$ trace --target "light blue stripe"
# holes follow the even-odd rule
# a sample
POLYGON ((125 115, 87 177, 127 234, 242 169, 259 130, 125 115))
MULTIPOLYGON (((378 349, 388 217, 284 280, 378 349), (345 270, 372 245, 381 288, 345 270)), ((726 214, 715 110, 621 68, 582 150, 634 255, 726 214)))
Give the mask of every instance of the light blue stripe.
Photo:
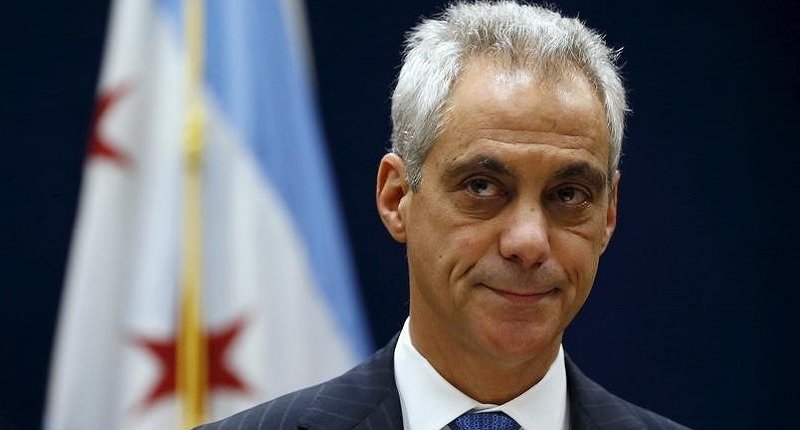
POLYGON ((155 0, 166 12, 176 31, 176 34, 182 38, 183 32, 183 5, 185 0, 155 0))
POLYGON ((275 187, 288 208, 306 244, 314 279, 346 338, 352 341, 355 353, 363 357, 372 350, 356 286, 353 267, 336 198, 335 189, 311 89, 309 75, 297 38, 284 21, 285 12, 278 0, 249 1, 207 0, 207 49, 206 58, 207 82, 226 117, 238 130, 267 178, 275 187))

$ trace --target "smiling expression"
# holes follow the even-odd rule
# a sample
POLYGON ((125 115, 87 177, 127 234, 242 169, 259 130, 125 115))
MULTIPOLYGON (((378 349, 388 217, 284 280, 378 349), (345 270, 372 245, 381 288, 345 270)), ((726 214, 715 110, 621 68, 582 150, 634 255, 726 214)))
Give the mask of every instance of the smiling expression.
POLYGON ((553 361, 564 330, 585 302, 595 278, 598 262, 615 227, 618 172, 608 172, 609 141, 603 108, 587 79, 576 71, 555 80, 541 81, 531 70, 506 71, 488 60, 479 58, 468 61, 452 89, 443 130, 424 160, 421 183, 415 192, 404 183, 404 163, 394 154, 386 155, 380 169, 395 171, 398 201, 394 212, 385 212, 381 206, 381 175, 379 171, 379 209, 387 227, 395 238, 406 243, 410 277, 410 315, 413 344, 437 367, 437 355, 446 354, 485 358, 490 363, 518 365, 531 361, 553 361))

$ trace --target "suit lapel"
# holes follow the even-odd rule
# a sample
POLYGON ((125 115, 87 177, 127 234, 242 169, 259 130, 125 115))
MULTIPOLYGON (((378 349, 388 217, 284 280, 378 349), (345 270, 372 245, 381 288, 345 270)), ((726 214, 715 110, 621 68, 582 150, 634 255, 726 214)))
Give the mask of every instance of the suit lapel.
POLYGON ((318 429, 333 430, 356 429, 402 429, 402 415, 398 391, 395 385, 393 355, 397 339, 397 335, 389 344, 377 352, 365 362, 332 381, 322 385, 307 411, 299 421, 300 428, 312 430, 318 429))
POLYGON ((565 360, 570 408, 571 430, 598 430, 607 429, 611 430, 636 429, 644 428, 644 425, 638 417, 630 411, 626 403, 606 390, 583 374, 567 355, 565 360))
MULTIPOLYGON (((299 428, 311 430, 364 430, 371 429, 402 430, 402 412, 394 375, 393 355, 397 340, 396 336, 388 344, 363 363, 338 378, 321 385, 310 406, 299 421, 299 428)), ((571 430, 615 430, 641 428, 645 424, 627 407, 625 402, 611 394, 583 374, 567 355, 565 360, 570 408, 571 430)))
POLYGON ((403 430, 401 407, 399 397, 395 392, 395 396, 388 396, 361 422, 353 430, 363 430, 380 429, 399 430, 403 430))

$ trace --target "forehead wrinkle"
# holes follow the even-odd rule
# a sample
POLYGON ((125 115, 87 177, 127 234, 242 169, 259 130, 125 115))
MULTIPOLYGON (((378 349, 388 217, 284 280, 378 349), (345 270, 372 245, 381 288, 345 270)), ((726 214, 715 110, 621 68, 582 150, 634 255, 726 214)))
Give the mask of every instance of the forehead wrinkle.
POLYGON ((495 129, 485 128, 480 131, 486 132, 486 136, 482 136, 480 140, 485 140, 498 143, 507 144, 538 144, 549 145, 567 149, 587 150, 590 154, 597 156, 596 151, 593 144, 595 139, 589 136, 576 134, 570 134, 540 131, 533 131, 525 129, 495 129))
POLYGON ((550 138, 556 138, 561 139, 565 138, 569 141, 595 141, 593 137, 581 134, 573 134, 565 132, 559 132, 537 131, 522 127, 518 128, 513 128, 505 127, 503 128, 481 128, 480 131, 488 132, 494 135, 499 135, 504 137, 508 136, 509 143, 527 143, 532 140, 536 140, 536 137, 547 139, 550 138), (515 139, 513 135, 525 135, 515 139))
MULTIPOLYGON (((606 154, 598 154, 598 151, 593 150, 592 146, 578 143, 576 141, 574 145, 566 144, 561 140, 551 142, 533 141, 526 139, 515 141, 505 139, 501 140, 485 137, 478 139, 481 142, 504 145, 541 145, 547 147, 551 147, 557 150, 566 150, 584 152, 588 154, 592 158, 602 159, 606 154)), ((575 140, 585 140, 589 138, 583 136, 577 136, 575 140)), ((552 136, 564 136, 562 135, 553 133, 552 136)))

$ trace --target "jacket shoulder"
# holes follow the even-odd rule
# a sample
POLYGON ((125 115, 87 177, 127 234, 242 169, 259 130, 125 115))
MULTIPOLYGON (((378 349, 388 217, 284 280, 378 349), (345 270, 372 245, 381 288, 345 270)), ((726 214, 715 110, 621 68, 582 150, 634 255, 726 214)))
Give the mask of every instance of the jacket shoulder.
POLYGON ((233 415, 219 421, 199 426, 194 430, 254 430, 259 429, 294 430, 298 428, 297 423, 299 419, 326 384, 324 383, 286 394, 233 415))
POLYGON ((614 395, 615 394, 607 393, 610 397, 614 398, 621 408, 626 410, 626 413, 619 415, 620 419, 626 419, 623 417, 635 417, 636 425, 631 428, 654 430, 690 430, 689 428, 677 423, 666 417, 625 400, 614 395))
POLYGON ((359 423, 365 422, 375 428, 397 428, 402 426, 400 407, 393 371, 393 352, 397 336, 390 343, 363 362, 347 372, 326 382, 290 393, 243 411, 222 420, 199 427, 195 430, 295 430, 299 428, 318 427, 329 429, 349 429, 359 423))
POLYGON ((571 412, 572 427, 581 429, 646 430, 689 430, 688 428, 654 412, 634 404, 613 394, 583 374, 567 356, 567 370, 571 412))

